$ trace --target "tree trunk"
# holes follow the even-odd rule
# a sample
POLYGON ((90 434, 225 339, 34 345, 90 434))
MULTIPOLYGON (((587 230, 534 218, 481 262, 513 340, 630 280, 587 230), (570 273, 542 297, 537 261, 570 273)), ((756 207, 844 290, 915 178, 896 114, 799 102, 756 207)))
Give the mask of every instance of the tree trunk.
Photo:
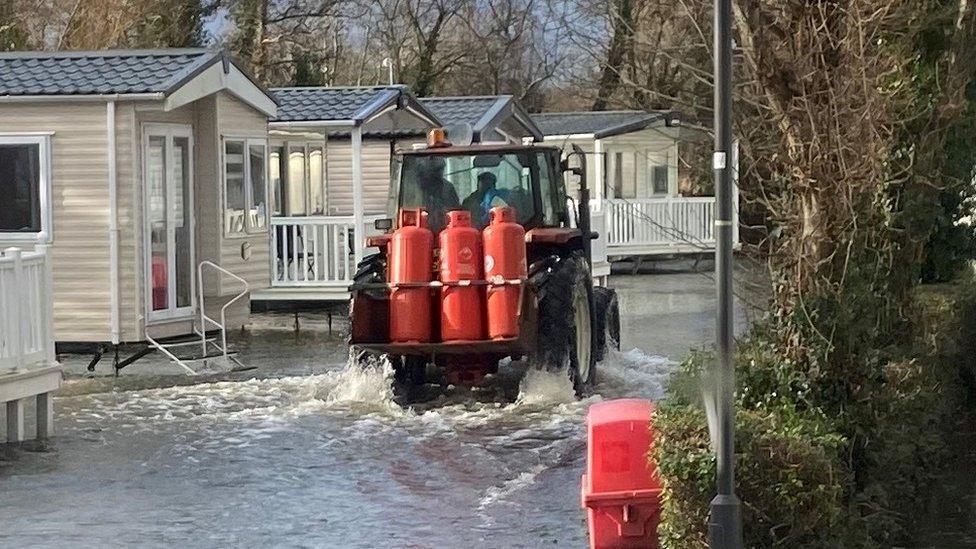
POLYGON ((633 0, 615 0, 613 16, 613 35, 607 51, 607 58, 601 69, 601 76, 599 81, 597 97, 594 102, 592 109, 597 111, 606 110, 620 82, 620 71, 623 70, 625 60, 633 55, 633 43, 634 21, 633 0))
POLYGON ((266 40, 266 35, 268 16, 268 4, 269 0, 259 0, 259 10, 256 22, 256 27, 254 30, 251 61, 255 77, 260 81, 266 81, 266 65, 267 61, 266 40))

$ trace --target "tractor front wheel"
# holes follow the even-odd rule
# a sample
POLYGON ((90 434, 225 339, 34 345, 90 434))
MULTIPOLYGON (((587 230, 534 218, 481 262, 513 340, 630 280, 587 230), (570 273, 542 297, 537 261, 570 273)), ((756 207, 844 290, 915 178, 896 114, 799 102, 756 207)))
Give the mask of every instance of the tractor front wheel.
POLYGON ((426 357, 416 356, 405 356, 403 357, 398 357, 394 364, 394 394, 405 399, 407 402, 411 402, 418 397, 426 382, 426 373, 427 361, 426 357))

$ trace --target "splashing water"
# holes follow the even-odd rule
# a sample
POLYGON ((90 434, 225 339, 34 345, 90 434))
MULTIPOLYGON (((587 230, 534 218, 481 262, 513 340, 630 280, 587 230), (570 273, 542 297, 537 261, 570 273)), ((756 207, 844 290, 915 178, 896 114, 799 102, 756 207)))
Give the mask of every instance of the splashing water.
POLYGON ((598 391, 613 398, 632 397, 646 398, 655 401, 663 397, 669 376, 678 363, 665 357, 649 354, 637 347, 626 352, 611 350, 598 370, 598 391))
POLYGON ((392 411, 401 411, 400 407, 393 401, 394 394, 392 383, 394 370, 390 361, 386 358, 360 363, 351 355, 345 367, 334 374, 335 384, 329 391, 325 399, 326 403, 330 405, 355 403, 371 405, 392 411))
POLYGON ((576 397, 572 383, 565 369, 552 371, 534 368, 529 368, 524 375, 520 382, 519 391, 515 404, 522 405, 556 404, 574 402, 576 397))

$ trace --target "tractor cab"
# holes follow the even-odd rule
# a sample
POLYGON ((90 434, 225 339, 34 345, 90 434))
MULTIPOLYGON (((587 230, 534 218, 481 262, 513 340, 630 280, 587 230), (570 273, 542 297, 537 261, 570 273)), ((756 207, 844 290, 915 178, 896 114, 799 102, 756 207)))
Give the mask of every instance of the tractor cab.
MULTIPOLYGON (((581 184, 579 204, 568 198, 564 179, 567 172, 577 173, 585 183, 585 175, 580 168, 570 169, 559 148, 541 146, 509 144, 484 144, 454 145, 446 139, 443 130, 430 131, 426 145, 410 150, 399 150, 394 158, 388 208, 391 218, 377 222, 377 230, 399 229, 399 211, 421 208, 427 213, 427 225, 436 236, 446 225, 448 211, 465 210, 470 213, 473 226, 479 230, 488 225, 490 209, 501 206, 510 207, 515 211, 517 221, 525 230, 529 262, 551 253, 564 254, 577 249, 589 263, 591 238, 589 222, 588 190, 581 184)), ((578 149, 569 154, 583 156, 578 149)), ((585 158, 580 158, 580 165, 586 166, 585 158)))
POLYGON ((487 225, 489 212, 492 207, 507 206, 515 210, 518 221, 527 231, 538 227, 554 228, 567 225, 566 200, 560 167, 560 152, 556 148, 510 145, 479 145, 459 147, 450 146, 432 147, 403 152, 396 157, 390 203, 393 213, 408 208, 423 208, 428 212, 431 229, 436 233, 443 228, 447 210, 465 209, 470 213, 475 227, 482 229, 487 225))

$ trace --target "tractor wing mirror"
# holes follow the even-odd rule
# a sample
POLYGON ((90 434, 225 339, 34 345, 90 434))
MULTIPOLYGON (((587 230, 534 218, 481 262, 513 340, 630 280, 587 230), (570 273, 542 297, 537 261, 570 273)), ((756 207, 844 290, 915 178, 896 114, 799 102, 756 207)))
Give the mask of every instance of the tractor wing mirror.
POLYGON ((560 164, 560 168, 562 172, 568 172, 572 174, 577 176, 582 177, 584 172, 583 168, 579 166, 570 166, 568 158, 562 160, 560 164))
POLYGON ((390 218, 383 218, 374 220, 374 227, 376 230, 385 232, 391 230, 393 225, 393 220, 390 218))
POLYGON ((580 178, 580 183, 581 187, 585 188, 587 184, 586 177, 586 154, 579 145, 574 144, 572 147, 572 151, 561 161, 560 165, 562 172, 569 172, 580 178), (575 156, 579 159, 576 166, 570 166, 569 159, 575 156))

